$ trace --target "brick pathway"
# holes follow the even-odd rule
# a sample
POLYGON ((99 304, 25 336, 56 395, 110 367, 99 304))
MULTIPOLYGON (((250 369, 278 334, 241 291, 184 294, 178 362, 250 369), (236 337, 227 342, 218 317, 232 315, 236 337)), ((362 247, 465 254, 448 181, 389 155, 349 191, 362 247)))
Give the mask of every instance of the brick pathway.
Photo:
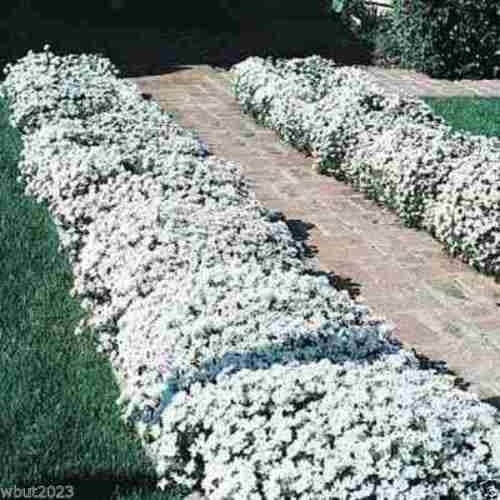
MULTIPOLYGON (((420 97, 471 97, 494 98, 500 99, 500 79, 484 80, 464 80, 454 81, 431 78, 427 75, 410 70, 385 68, 374 66, 359 66, 371 75, 381 87, 391 92, 398 92, 420 97)), ((220 72, 220 76, 229 82, 230 77, 228 72, 220 72)))
POLYGON ((249 118, 240 113, 224 74, 203 65, 164 75, 136 79, 143 91, 151 94, 185 126, 196 129, 216 155, 240 162, 264 206, 281 209, 295 229, 311 225, 308 242, 317 247, 319 261, 323 270, 335 272, 354 288, 358 284, 362 298, 377 315, 385 315, 397 325, 397 334, 404 343, 433 359, 445 361, 486 398, 500 396, 500 287, 491 279, 481 275, 460 262, 444 255, 441 245, 425 233, 402 227, 394 215, 371 202, 345 184, 313 172, 311 160, 279 141, 273 132, 257 125, 249 118))
POLYGON ((388 69, 372 66, 374 67, 363 67, 364 70, 371 74, 380 85, 390 91, 396 91, 408 93, 416 96, 437 97, 468 96, 490 98, 500 98, 500 79, 490 80, 462 80, 456 81, 432 79, 426 75, 409 70, 395 69, 388 69))

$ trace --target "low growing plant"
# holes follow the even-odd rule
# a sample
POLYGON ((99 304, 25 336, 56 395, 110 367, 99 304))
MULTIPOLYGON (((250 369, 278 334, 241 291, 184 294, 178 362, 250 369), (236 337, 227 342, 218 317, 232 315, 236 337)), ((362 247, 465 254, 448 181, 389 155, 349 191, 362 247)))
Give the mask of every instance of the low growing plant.
MULTIPOLYGON (((479 497, 481 484, 499 473, 500 416, 494 408, 480 402, 477 397, 456 388, 454 378, 423 368, 413 354, 403 350, 391 336, 391 324, 372 315, 369 308, 330 286, 328 279, 305 262, 303 246, 294 240, 286 224, 259 204, 236 164, 212 157, 201 142, 180 127, 153 102, 141 100, 134 86, 117 79, 113 71, 98 76, 85 58, 58 58, 47 50, 42 54, 31 54, 9 69, 2 89, 12 109, 12 119, 23 131, 24 150, 20 170, 29 194, 46 203, 59 231, 62 251, 67 251, 75 278, 73 291, 88 313, 88 322, 99 336, 99 347, 109 358, 121 390, 119 401, 125 421, 136 428, 157 472, 161 488, 175 482, 201 491, 210 500, 342 497, 350 500, 370 496, 409 499, 479 497), (66 96, 67 74, 79 84, 79 93, 66 96), (51 87, 34 85, 43 71, 50 73, 51 87)), ((349 81, 349 72, 334 75, 333 80, 318 79, 314 68, 324 66, 320 60, 296 61, 292 66, 293 78, 304 84, 301 97, 311 105, 320 95, 327 95, 333 81, 349 81)), ((101 67, 112 67, 109 62, 90 58, 101 67)), ((368 106, 380 108, 380 102, 361 100, 368 106)), ((265 106, 260 110, 264 119, 269 111, 265 106)))
POLYGON ((235 66, 235 95, 243 110, 252 114, 262 123, 274 129, 282 138, 301 150, 310 153, 321 169, 349 182, 372 198, 387 205, 397 212, 405 224, 428 230, 438 238, 452 254, 459 255, 466 261, 482 271, 498 276, 500 272, 498 239, 500 232, 500 205, 497 187, 500 183, 497 165, 500 160, 500 141, 495 137, 474 136, 453 130, 421 100, 388 93, 378 86, 368 74, 360 69, 336 66, 333 62, 315 56, 304 59, 278 60, 251 58, 235 66), (482 212, 466 208, 461 197, 450 195, 450 186, 458 183, 465 177, 464 187, 472 198, 470 202, 482 207, 482 212), (481 171, 489 175, 472 174, 465 165, 481 165, 481 171), (463 221, 457 231, 457 218, 463 221))

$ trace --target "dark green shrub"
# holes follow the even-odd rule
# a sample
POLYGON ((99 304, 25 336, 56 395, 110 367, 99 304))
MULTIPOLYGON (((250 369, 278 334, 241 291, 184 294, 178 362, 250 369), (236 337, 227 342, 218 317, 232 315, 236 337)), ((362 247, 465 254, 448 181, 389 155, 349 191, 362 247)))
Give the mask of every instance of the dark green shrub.
POLYGON ((364 47, 371 51, 375 48, 375 42, 379 21, 379 16, 375 7, 364 0, 350 0, 345 2, 343 7, 339 14, 341 19, 344 24, 359 40, 364 47))
POLYGON ((393 8, 386 22, 382 26, 377 43, 386 59, 394 61, 402 67, 414 69, 439 78, 490 78, 495 76, 498 69, 499 57, 496 53, 500 48, 500 5, 497 0, 394 0, 393 8))
POLYGON ((325 0, 317 0, 306 2, 303 0, 254 0, 250 2, 247 0, 218 0, 215 2, 233 20, 242 26, 269 22, 278 19, 296 19, 320 17, 326 13, 325 0))
POLYGON ((260 24, 277 19, 284 18, 301 19, 305 17, 320 17, 326 13, 327 0, 306 1, 302 0, 212 0, 192 3, 186 2, 163 3, 156 0, 87 0, 83 2, 69 2, 65 0, 2 0, 2 19, 11 16, 15 11, 22 17, 38 14, 42 17, 72 21, 82 20, 92 25, 106 26, 113 24, 142 25, 163 27, 215 26, 222 29, 232 22, 237 25, 260 24), (167 7, 167 15, 163 15, 163 7, 167 7))

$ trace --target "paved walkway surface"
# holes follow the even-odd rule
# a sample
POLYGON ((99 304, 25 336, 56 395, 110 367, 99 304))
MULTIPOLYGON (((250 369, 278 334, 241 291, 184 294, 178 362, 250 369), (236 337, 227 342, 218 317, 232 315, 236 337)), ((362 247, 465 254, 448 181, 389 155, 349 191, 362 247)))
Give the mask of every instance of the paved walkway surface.
MULTIPOLYGON (((500 79, 484 80, 463 80, 455 81, 431 78, 427 75, 410 70, 385 68, 374 66, 359 66, 373 77, 380 86, 391 92, 398 92, 420 97, 469 97, 496 98, 500 99, 500 79)), ((219 76, 229 82, 231 81, 230 73, 221 71, 219 76)))
POLYGON ((458 96, 462 97, 467 96, 489 98, 500 98, 500 79, 490 80, 464 80, 456 81, 433 79, 424 74, 409 70, 380 68, 375 66, 371 67, 362 67, 373 76, 380 85, 390 91, 395 91, 404 92, 415 96, 438 97, 451 97, 458 96))
POLYGON ((396 324, 398 337, 408 346, 435 360, 443 360, 485 398, 500 397, 500 287, 491 279, 481 275, 456 259, 449 258, 443 252, 441 245, 425 233, 402 227, 395 215, 371 202, 345 184, 313 172, 311 160, 280 141, 272 131, 256 125, 252 119, 241 114, 231 92, 227 76, 204 65, 162 75, 136 79, 143 92, 150 93, 185 126, 195 128, 216 155, 239 162, 264 206, 282 210, 295 232, 307 233, 309 244, 316 247, 321 268, 339 275, 339 283, 349 287, 354 294, 359 289, 359 299, 370 305, 375 314, 385 316, 396 324))

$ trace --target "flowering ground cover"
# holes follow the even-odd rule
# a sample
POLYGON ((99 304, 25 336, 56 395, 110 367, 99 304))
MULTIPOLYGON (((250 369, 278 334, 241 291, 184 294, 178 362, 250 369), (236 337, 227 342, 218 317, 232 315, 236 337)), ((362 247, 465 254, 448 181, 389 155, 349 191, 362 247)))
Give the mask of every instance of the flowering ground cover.
POLYGON ((151 499, 160 498, 181 499, 175 495, 168 496, 156 490, 156 481, 137 438, 121 425, 116 401, 118 390, 109 366, 97 353, 89 331, 76 340, 73 332, 82 314, 78 301, 70 296, 72 277, 67 261, 57 252, 58 240, 56 230, 46 210, 24 195, 22 185, 15 180, 18 175, 17 165, 21 144, 20 136, 9 124, 5 102, 0 100, 0 263, 0 388, 0 488, 56 484, 73 486, 76 499, 151 499))
POLYGON ((356 68, 336 66, 333 62, 315 56, 303 59, 277 60, 251 58, 234 67, 236 96, 243 110, 251 114, 260 122, 276 130, 283 139, 314 157, 320 169, 349 182, 369 196, 395 210, 405 224, 427 230, 443 243, 447 250, 483 272, 500 276, 500 141, 497 137, 475 136, 453 130, 421 100, 390 94, 379 87, 366 72, 356 68))
POLYGON ((452 98, 427 98, 426 101, 438 115, 442 116, 446 121, 450 125, 456 130, 467 131, 477 134, 500 137, 500 99, 490 98, 492 99, 469 97, 471 98, 459 97, 452 98))
POLYGON ((11 110, 11 121, 22 131, 23 151, 19 168, 27 193, 47 207, 57 227, 61 250, 67 255, 74 274, 73 294, 87 312, 84 323, 96 333, 100 351, 107 355, 120 388, 121 417, 136 429, 163 487, 175 484, 202 491, 208 499, 441 498, 482 498, 482 485, 500 473, 500 417, 497 410, 458 388, 453 377, 424 368, 411 352, 404 351, 392 337, 390 323, 372 316, 369 308, 330 286, 328 278, 306 263, 303 246, 293 238, 279 213, 262 208, 236 164, 213 157, 194 134, 181 128, 152 101, 143 100, 133 84, 118 79, 110 62, 92 55, 58 57, 46 50, 38 54, 31 53, 8 69, 2 90, 11 110))

